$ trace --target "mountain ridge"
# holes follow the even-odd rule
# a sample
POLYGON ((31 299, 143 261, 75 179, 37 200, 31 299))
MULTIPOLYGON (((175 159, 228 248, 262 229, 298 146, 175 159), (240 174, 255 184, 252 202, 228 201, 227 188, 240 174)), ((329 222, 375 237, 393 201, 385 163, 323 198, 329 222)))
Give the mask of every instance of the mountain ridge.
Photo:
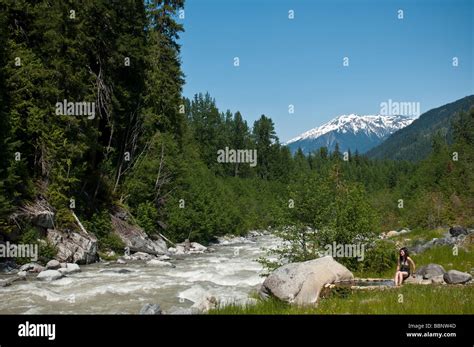
POLYGON ((431 153, 431 144, 434 136, 438 133, 449 143, 451 140, 452 134, 451 123, 460 111, 467 111, 474 106, 474 95, 470 95, 457 100, 432 109, 422 114, 408 126, 397 131, 392 134, 382 143, 366 152, 368 157, 376 159, 386 159, 416 161, 424 158, 431 153))
POLYGON ((341 115, 318 127, 309 130, 290 140, 285 143, 294 154, 300 147, 303 152, 307 154, 323 146, 333 150, 337 142, 341 151, 352 150, 357 150, 361 153, 364 153, 381 142, 391 134, 397 130, 409 125, 414 120, 410 117, 397 115, 393 116, 387 116, 378 114, 372 115, 365 115, 350 114, 346 115, 341 115))

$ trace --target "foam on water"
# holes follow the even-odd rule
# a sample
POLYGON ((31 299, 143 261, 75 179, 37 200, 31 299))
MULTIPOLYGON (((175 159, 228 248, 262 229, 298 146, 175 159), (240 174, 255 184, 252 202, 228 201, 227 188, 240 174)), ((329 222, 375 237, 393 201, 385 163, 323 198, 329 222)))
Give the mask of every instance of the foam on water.
POLYGON ((173 306, 187 307, 200 302, 210 296, 218 298, 221 303, 245 301, 249 293, 264 280, 260 275, 263 269, 256 259, 264 254, 263 248, 272 248, 279 244, 279 240, 267 234, 250 240, 244 238, 226 239, 226 245, 212 245, 216 252, 190 255, 181 260, 172 260, 176 268, 148 266, 134 263, 123 265, 111 264, 107 266, 103 264, 95 264, 81 267, 83 272, 70 275, 59 280, 50 282, 42 282, 31 279, 25 282, 19 282, 4 288, 0 288, 0 313, 58 314, 105 314, 138 313, 144 303, 158 303, 165 311, 173 306), (113 272, 119 269, 126 269, 132 271, 124 274, 113 272))

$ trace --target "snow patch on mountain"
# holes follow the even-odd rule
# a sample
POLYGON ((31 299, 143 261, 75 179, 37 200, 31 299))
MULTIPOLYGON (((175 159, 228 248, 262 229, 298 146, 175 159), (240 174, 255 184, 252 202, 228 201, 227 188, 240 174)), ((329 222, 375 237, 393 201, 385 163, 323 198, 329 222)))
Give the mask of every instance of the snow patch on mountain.
POLYGON ((286 142, 286 145, 303 140, 307 140, 316 139, 325 134, 332 132, 341 133, 339 134, 351 133, 355 135, 362 133, 368 136, 375 136, 381 139, 406 126, 412 123, 414 119, 404 116, 363 115, 350 114, 348 115, 342 115, 326 123, 319 127, 310 130, 286 142))

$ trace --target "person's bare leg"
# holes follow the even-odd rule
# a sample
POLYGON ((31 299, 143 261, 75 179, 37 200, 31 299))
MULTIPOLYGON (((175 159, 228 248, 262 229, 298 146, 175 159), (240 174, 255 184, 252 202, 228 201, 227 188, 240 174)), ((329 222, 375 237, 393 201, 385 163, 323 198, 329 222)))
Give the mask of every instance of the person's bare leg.
POLYGON ((394 282, 395 282, 395 286, 399 286, 398 285, 399 272, 397 271, 395 275, 394 282))
POLYGON ((399 272, 399 278, 398 283, 399 281, 399 285, 400 287, 403 283, 403 272, 399 272))

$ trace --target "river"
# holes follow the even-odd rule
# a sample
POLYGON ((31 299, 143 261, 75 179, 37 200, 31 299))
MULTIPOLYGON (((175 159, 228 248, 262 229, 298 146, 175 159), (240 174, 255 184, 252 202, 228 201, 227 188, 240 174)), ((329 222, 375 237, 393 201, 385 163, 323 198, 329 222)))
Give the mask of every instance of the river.
POLYGON ((221 244, 212 245, 213 252, 185 256, 181 259, 170 260, 176 268, 151 266, 141 263, 118 264, 114 262, 108 264, 98 263, 81 267, 82 271, 51 282, 42 282, 30 277, 27 281, 17 282, 8 287, 0 288, 0 314, 137 314, 145 303, 159 304, 164 311, 172 313, 178 308, 188 308, 212 295, 222 302, 238 302, 244 300, 264 280, 260 275, 263 269, 256 259, 265 254, 263 249, 275 247, 278 243, 277 239, 270 235, 263 235, 253 238, 239 238, 231 240, 228 244, 221 244), (128 269, 130 273, 104 272, 105 269, 128 269))

